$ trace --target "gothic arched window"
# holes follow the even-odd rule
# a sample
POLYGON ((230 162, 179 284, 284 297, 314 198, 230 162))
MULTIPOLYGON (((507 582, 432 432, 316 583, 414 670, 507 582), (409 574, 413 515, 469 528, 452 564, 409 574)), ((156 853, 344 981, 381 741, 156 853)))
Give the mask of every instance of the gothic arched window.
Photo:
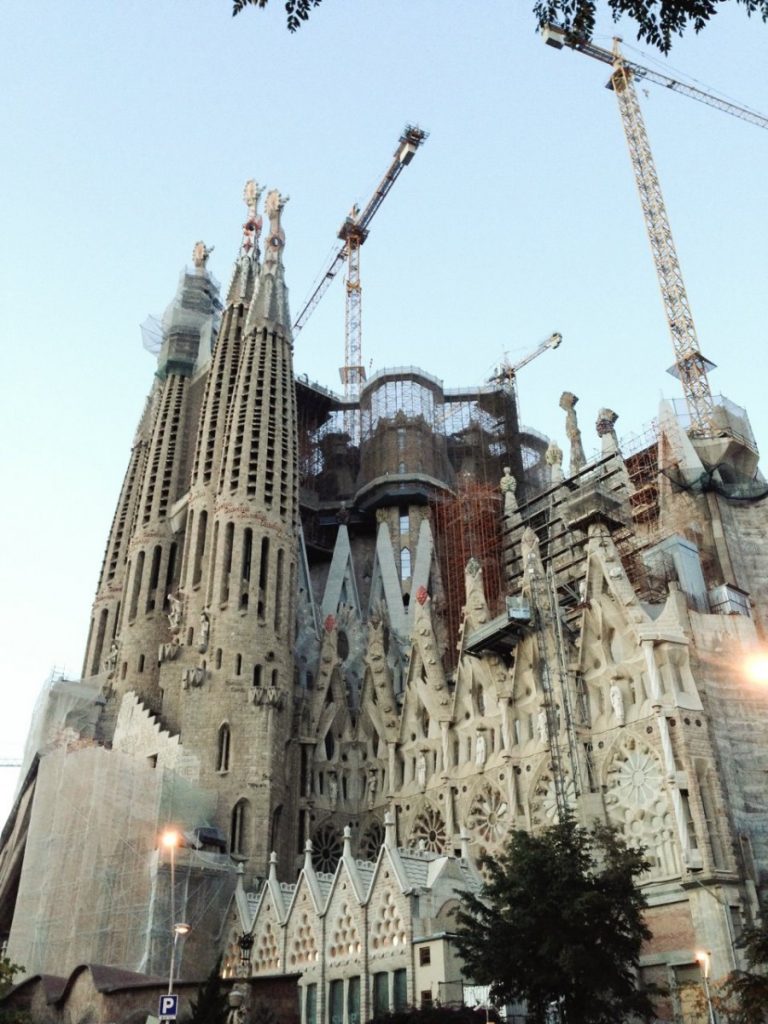
POLYGON ((225 772, 229 771, 230 763, 230 751, 231 737, 229 724, 225 723, 220 726, 218 734, 217 755, 217 762, 216 769, 220 772, 225 772))
POLYGON ((249 802, 245 799, 241 799, 234 805, 231 817, 230 840, 230 853, 234 855, 246 856, 248 851, 248 832, 250 812, 249 802))

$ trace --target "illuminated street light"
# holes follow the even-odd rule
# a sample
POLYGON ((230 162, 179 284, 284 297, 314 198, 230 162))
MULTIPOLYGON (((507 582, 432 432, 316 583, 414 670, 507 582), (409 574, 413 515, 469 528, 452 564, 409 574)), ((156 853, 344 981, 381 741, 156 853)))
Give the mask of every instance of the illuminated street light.
POLYGON ((170 963, 169 978, 168 994, 172 995, 177 944, 180 938, 185 938, 191 929, 190 925, 182 922, 174 924, 173 929, 173 940, 170 963))
POLYGON ((161 844, 169 851, 170 861, 170 917, 173 939, 170 962, 168 994, 172 994, 176 949, 179 938, 187 935, 191 927, 185 923, 176 923, 175 918, 175 856, 176 848, 181 844, 181 835, 176 829, 168 828, 162 834, 160 838, 161 844))
POLYGON ((768 685, 768 653, 761 651, 749 655, 745 660, 744 667, 747 678, 751 683, 758 685, 768 685))
POLYGON ((711 957, 710 953, 703 951, 697 951, 694 956, 701 968, 704 984, 705 995, 707 1003, 709 1020, 709 1024, 716 1024, 716 1020, 710 992, 709 981, 709 977, 711 962, 711 957))

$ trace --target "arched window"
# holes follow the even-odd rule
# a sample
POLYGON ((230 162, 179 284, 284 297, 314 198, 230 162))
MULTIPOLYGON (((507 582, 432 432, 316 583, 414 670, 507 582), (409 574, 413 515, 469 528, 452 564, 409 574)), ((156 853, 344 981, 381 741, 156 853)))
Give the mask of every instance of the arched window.
POLYGON ((234 805, 231 817, 230 840, 230 854, 246 857, 248 850, 249 805, 247 799, 241 799, 234 805))
POLYGON ((217 755, 217 771, 221 772, 225 772, 229 771, 230 763, 230 749, 231 737, 229 725, 225 723, 220 726, 218 734, 217 755))

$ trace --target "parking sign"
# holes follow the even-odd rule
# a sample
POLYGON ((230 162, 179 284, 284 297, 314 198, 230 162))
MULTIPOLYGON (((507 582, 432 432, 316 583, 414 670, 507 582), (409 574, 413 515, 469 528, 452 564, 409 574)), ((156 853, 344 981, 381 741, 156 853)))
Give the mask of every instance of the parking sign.
POLYGON ((160 1021, 176 1021, 178 1010, 178 995, 174 994, 161 995, 159 1001, 159 1012, 158 1016, 160 1021))

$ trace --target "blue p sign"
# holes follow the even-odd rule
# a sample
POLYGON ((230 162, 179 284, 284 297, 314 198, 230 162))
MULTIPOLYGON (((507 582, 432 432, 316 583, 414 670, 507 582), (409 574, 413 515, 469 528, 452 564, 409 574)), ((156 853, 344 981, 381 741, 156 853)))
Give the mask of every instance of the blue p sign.
POLYGON ((159 1004, 159 1017, 160 1021, 176 1020, 178 1009, 178 995, 174 994, 160 995, 159 1004))

